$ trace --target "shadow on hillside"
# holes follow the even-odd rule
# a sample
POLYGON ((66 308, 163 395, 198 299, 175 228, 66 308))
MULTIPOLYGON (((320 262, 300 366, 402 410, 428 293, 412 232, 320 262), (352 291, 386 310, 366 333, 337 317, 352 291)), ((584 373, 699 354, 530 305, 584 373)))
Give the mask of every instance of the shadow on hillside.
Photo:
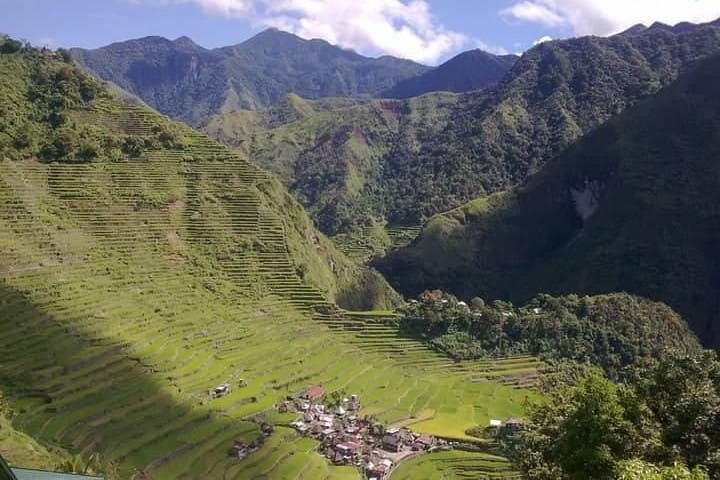
MULTIPOLYGON (((34 303, 28 295, 9 286, 0 279, 0 324, 3 334, 0 338, 0 390, 16 414, 13 420, 15 428, 37 438, 46 445, 55 445, 86 456, 97 451, 109 478, 150 478, 143 474, 143 469, 149 472, 209 442, 203 451, 211 449, 214 441, 219 452, 210 452, 221 460, 231 444, 217 446, 217 431, 231 437, 236 429, 237 436, 254 435, 255 425, 195 410, 169 393, 170 386, 163 387, 160 378, 153 378, 151 367, 125 353, 124 346, 112 343, 67 325, 34 303), (175 431, 172 427, 173 423, 182 426, 175 431), (198 429, 206 433, 197 434, 198 429)), ((204 478, 204 473, 192 472, 196 478, 204 478)))

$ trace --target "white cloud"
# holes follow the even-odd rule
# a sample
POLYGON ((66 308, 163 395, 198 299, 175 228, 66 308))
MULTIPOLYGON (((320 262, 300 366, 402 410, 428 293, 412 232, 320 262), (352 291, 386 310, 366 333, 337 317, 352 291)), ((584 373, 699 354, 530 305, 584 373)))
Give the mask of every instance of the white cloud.
POLYGON ((542 36, 542 37, 533 42, 533 44, 531 45, 535 46, 542 43, 548 42, 553 40, 553 38, 549 36, 542 36))
POLYGON ((506 17, 518 20, 541 24, 551 27, 569 27, 575 35, 608 35, 617 33, 637 23, 652 24, 655 20, 672 25, 683 21, 698 22, 707 22, 720 17, 720 0, 520 0, 515 0, 514 4, 500 12, 506 17))
POLYGON ((291 32, 304 38, 321 38, 329 42, 367 54, 387 54, 423 62, 433 63, 471 43, 470 39, 463 34, 446 29, 433 15, 426 0, 163 0, 169 2, 197 3, 207 12, 233 18, 247 19, 259 26, 274 27, 291 32))

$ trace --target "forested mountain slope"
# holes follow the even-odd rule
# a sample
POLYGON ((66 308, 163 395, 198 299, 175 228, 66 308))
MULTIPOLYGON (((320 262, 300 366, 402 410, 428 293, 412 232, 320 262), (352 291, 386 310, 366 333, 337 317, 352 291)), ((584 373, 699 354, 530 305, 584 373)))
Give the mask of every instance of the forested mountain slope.
POLYGON ((519 57, 515 55, 494 55, 477 49, 461 53, 436 68, 407 79, 401 81, 390 89, 380 93, 381 97, 405 99, 431 92, 453 92, 458 93, 481 89, 500 81, 517 60, 519 57))
POLYGON ((432 219, 414 244, 382 261, 382 269, 401 292, 414 293, 429 287, 445 288, 461 296, 479 294, 489 298, 525 299, 538 292, 593 293, 627 291, 667 303, 681 313, 707 345, 720 346, 720 134, 720 56, 711 57, 669 87, 597 129, 547 165, 522 188, 475 201, 432 219))
POLYGON ((211 115, 241 109, 256 109, 270 106, 283 96, 292 92, 306 98, 342 96, 372 95, 390 88, 399 81, 426 71, 428 67, 406 60, 390 57, 368 58, 320 40, 304 40, 291 34, 273 29, 269 29, 238 45, 206 50, 185 37, 172 41, 159 37, 149 37, 117 43, 93 50, 73 49, 72 54, 80 64, 102 79, 110 81, 141 98, 149 105, 163 113, 194 125, 204 124, 211 115))
POLYGON ((700 59, 720 51, 720 27, 716 24, 661 28, 656 25, 631 35, 627 33, 608 38, 588 37, 542 43, 522 55, 498 86, 479 93, 457 94, 430 94, 407 100, 379 100, 331 109, 314 114, 308 108, 304 115, 289 117, 290 123, 238 135, 230 125, 243 124, 242 116, 226 115, 214 118, 206 131, 273 171, 311 213, 323 231, 332 234, 357 228, 374 220, 414 225, 437 213, 448 210, 474 198, 517 185, 577 139, 617 113, 673 81, 679 73, 700 59))

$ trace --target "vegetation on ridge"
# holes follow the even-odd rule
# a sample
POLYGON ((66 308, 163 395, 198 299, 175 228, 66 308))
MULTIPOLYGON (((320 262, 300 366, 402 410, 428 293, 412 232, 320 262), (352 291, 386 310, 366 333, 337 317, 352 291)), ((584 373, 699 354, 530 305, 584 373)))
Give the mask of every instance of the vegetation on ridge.
POLYGON ((459 206, 468 201, 521 183, 576 140, 622 110, 664 87, 698 60, 720 51, 720 25, 701 25, 678 29, 650 29, 638 35, 617 35, 609 38, 589 37, 547 42, 530 49, 518 60, 498 85, 481 93, 455 94, 430 94, 404 101, 375 100, 288 119, 289 123, 239 135, 232 130, 244 121, 231 113, 211 119, 207 132, 276 174, 315 219, 320 229, 328 234, 358 230, 372 224, 417 225, 433 215, 459 206))
POLYGON ((665 305, 624 294, 614 294, 591 297, 571 296, 556 298, 546 295, 540 295, 521 308, 500 300, 488 305, 477 296, 467 304, 452 296, 439 291, 421 293, 419 300, 405 305, 398 320, 401 330, 422 338, 435 348, 457 359, 480 358, 490 356, 499 357, 528 354, 548 360, 570 360, 602 368, 609 377, 615 379, 624 378, 629 369, 661 354, 667 349, 697 351, 700 347, 695 336, 680 317, 665 305))
POLYGON ((668 88, 589 134, 519 189, 475 201, 431 220, 413 245, 389 255, 379 266, 397 288, 408 295, 430 288, 440 288, 466 298, 477 295, 523 302, 539 292, 589 294, 626 291, 666 303, 683 316, 705 345, 719 345, 718 266, 720 262, 717 232, 720 221, 715 205, 720 204, 717 153, 720 149, 720 98, 717 87, 720 77, 720 56, 710 58, 668 88))

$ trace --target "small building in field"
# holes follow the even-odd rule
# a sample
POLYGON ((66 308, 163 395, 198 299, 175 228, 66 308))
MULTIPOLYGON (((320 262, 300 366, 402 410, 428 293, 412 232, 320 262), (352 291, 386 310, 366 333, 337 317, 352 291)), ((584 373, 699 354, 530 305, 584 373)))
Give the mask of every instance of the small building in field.
POLYGON ((523 421, 519 420, 520 419, 510 418, 512 419, 508 419, 505 423, 505 429, 510 432, 516 432, 524 430, 525 425, 523 421))
POLYGON ((225 384, 218 385, 218 386, 213 389, 212 389, 210 393, 212 398, 218 398, 228 394, 231 390, 229 384, 225 383, 225 384))
POLYGON ((319 386, 312 386, 305 390, 303 397, 309 400, 316 400, 322 397, 325 393, 323 388, 319 386))

